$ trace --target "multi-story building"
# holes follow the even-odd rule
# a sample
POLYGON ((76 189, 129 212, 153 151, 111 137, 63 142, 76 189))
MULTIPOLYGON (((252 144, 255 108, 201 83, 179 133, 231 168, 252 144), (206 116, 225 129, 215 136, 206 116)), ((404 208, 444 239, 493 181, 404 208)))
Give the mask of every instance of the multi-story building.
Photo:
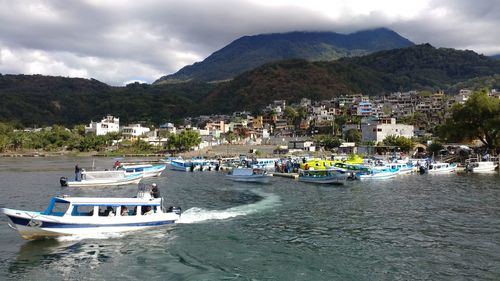
POLYGON ((386 137, 391 136, 402 136, 408 138, 414 137, 414 126, 412 125, 396 124, 396 118, 381 118, 379 119, 367 119, 363 120, 361 125, 362 141, 365 142, 370 142, 374 141, 376 143, 383 141, 386 137))
POLYGON ((137 138, 142 136, 151 131, 150 130, 148 127, 144 127, 140 124, 131 124, 127 126, 123 126, 121 129, 122 134, 124 137, 125 138, 137 138))
POLYGON ((94 133, 97 135, 105 135, 108 133, 115 132, 119 132, 120 130, 119 122, 119 118, 115 117, 111 115, 107 115, 106 117, 101 120, 101 122, 95 122, 91 121, 89 125, 85 127, 85 133, 94 133))

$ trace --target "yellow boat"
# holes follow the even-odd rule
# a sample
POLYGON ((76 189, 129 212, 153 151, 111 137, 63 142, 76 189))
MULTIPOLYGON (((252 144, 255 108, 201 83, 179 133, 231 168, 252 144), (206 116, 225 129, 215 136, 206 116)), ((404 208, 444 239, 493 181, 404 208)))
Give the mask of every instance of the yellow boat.
POLYGON ((318 159, 314 159, 300 165, 301 170, 302 169, 306 169, 306 164, 308 168, 312 168, 316 170, 325 170, 325 169, 333 167, 335 163, 357 164, 363 164, 363 160, 361 156, 354 154, 350 154, 346 160, 332 160, 318 159))

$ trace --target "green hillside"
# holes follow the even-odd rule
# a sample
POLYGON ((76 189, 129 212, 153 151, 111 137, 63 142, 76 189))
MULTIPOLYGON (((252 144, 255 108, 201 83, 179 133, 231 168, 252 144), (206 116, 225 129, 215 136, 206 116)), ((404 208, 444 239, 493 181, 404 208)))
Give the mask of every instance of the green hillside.
POLYGON ((135 83, 122 87, 112 87, 93 79, 66 78, 35 75, 0 75, 0 121, 17 122, 27 126, 58 124, 72 125, 96 120, 109 113, 120 117, 123 122, 144 121, 156 124, 167 121, 174 121, 186 116, 192 116, 200 114, 227 113, 239 110, 257 111, 274 100, 279 99, 295 102, 305 97, 315 100, 326 99, 343 94, 359 93, 377 95, 397 91, 416 90, 443 90, 455 93, 462 88, 479 88, 483 87, 500 88, 500 61, 468 51, 432 47, 427 44, 407 48, 384 51, 361 57, 347 58, 329 62, 312 62, 304 60, 289 60, 266 64, 251 71, 245 72, 229 82, 219 83, 185 83, 152 85, 135 83))
POLYGON ((231 79, 242 73, 267 63, 283 60, 294 59, 304 59, 310 61, 329 61, 344 57, 349 57, 369 54, 377 51, 411 46, 414 44, 390 29, 380 28, 372 30, 362 31, 346 35, 332 32, 296 32, 273 34, 266 34, 251 36, 245 36, 236 40, 225 47, 217 51, 202 61, 185 67, 174 74, 165 76, 157 80, 154 84, 179 82, 192 80, 201 81, 218 81, 231 79))

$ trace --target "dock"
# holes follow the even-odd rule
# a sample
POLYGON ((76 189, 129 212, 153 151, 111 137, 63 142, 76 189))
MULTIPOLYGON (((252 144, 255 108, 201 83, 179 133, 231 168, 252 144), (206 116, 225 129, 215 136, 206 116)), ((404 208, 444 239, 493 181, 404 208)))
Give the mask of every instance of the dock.
POLYGON ((273 173, 269 173, 274 177, 282 177, 296 179, 300 176, 299 175, 298 173, 285 173, 271 172, 273 173))

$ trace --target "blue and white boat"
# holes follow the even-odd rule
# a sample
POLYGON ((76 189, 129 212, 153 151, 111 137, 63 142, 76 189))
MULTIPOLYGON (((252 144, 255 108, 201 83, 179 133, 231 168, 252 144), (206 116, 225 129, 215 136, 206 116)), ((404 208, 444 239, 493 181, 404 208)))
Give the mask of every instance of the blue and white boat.
POLYGON ((252 159, 246 160, 249 161, 250 167, 257 169, 272 170, 274 170, 275 166, 275 163, 280 159, 274 158, 257 158, 259 159, 255 159, 251 160, 252 159))
POLYGON ((65 196, 53 197, 45 211, 29 211, 3 208, 2 212, 11 220, 10 226, 18 231, 24 239, 33 239, 75 235, 92 235, 106 233, 118 233, 174 224, 180 217, 181 209, 177 207, 171 207, 165 211, 162 206, 162 198, 153 198, 150 191, 141 190, 135 198, 106 198, 84 197, 69 197, 65 196))
POLYGON ((399 172, 398 174, 400 175, 414 173, 412 172, 417 172, 417 167, 412 165, 411 163, 402 163, 396 162, 394 163, 388 163, 384 165, 384 167, 389 169, 390 170, 398 170, 399 172))
POLYGON ((267 183, 269 182, 270 176, 266 171, 261 169, 245 168, 234 168, 230 173, 226 175, 227 178, 234 181, 243 182, 248 182, 267 183))
POLYGON ((156 177, 160 176, 162 172, 166 169, 166 164, 144 164, 130 165, 124 164, 118 169, 125 170, 126 174, 141 173, 143 173, 143 177, 146 178, 152 177, 156 177))
POLYGON ((81 176, 81 180, 70 181, 65 177, 61 177, 60 182, 61 186, 78 187, 113 186, 132 184, 138 184, 142 179, 144 174, 143 172, 131 173, 127 173, 123 170, 99 171, 86 171, 82 169, 81 176))
POLYGON ((171 160, 170 165, 172 170, 183 171, 190 171, 193 167, 194 169, 193 164, 191 161, 186 161, 181 159, 177 159, 175 160, 171 160))
POLYGON ((298 181, 311 183, 326 184, 344 184, 348 178, 350 173, 340 169, 334 169, 312 170, 304 170, 300 169, 299 174, 298 181))
POLYGON ((372 179, 387 179, 392 178, 398 175, 399 171, 399 169, 392 169, 384 167, 379 167, 381 168, 373 168, 371 169, 367 172, 362 173, 358 173, 356 174, 356 178, 361 180, 372 179))

